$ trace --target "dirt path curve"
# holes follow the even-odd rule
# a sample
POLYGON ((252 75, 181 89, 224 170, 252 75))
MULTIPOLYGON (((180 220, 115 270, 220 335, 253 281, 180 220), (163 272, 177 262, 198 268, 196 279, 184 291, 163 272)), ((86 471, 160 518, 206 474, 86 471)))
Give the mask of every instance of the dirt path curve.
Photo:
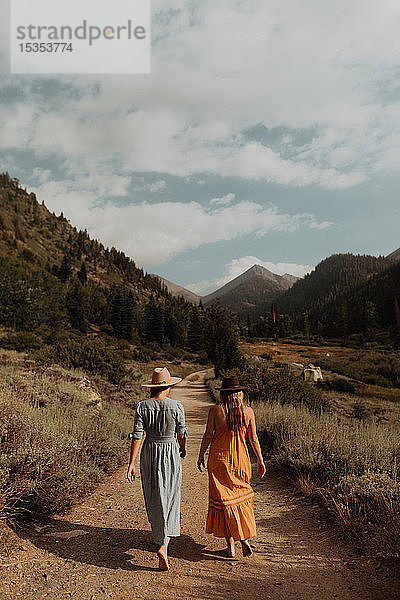
POLYGON ((320 508, 302 502, 279 477, 269 474, 264 482, 254 479, 255 505, 258 535, 254 542, 254 553, 251 558, 243 559, 238 546, 236 560, 224 559, 216 552, 223 547, 221 541, 204 534, 204 523, 207 506, 207 474, 196 471, 196 459, 210 401, 200 376, 191 376, 175 388, 172 395, 184 403, 190 435, 188 455, 184 461, 182 504, 182 536, 171 543, 171 570, 167 573, 158 573, 153 544, 145 512, 139 480, 132 487, 125 480, 125 467, 108 479, 87 499, 62 517, 50 520, 45 528, 21 542, 19 550, 0 566, 0 600, 22 598, 26 600, 41 598, 58 600, 72 598, 82 600, 123 600, 216 599, 230 598, 285 600, 393 600, 397 597, 393 581, 383 578, 366 560, 362 561, 340 541, 335 529, 327 522, 320 508))

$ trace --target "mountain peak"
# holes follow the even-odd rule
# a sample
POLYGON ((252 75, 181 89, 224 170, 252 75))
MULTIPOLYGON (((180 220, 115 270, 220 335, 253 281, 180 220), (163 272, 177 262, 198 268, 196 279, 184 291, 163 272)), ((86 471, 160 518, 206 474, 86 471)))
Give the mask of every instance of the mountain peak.
POLYGON ((251 273, 255 275, 260 275, 262 276, 266 274, 266 273, 271 274, 273 273, 261 265, 257 264, 255 264, 245 273, 251 273))
POLYGON ((203 298, 204 305, 207 306, 219 299, 221 303, 227 306, 241 315, 256 311, 259 306, 274 300, 279 295, 291 287, 297 278, 290 275, 283 276, 275 274, 259 264, 255 264, 246 271, 227 283, 219 289, 203 298))
POLYGON ((398 249, 389 254, 386 258, 390 260, 391 260, 395 261, 400 260, 400 248, 398 248, 398 249))

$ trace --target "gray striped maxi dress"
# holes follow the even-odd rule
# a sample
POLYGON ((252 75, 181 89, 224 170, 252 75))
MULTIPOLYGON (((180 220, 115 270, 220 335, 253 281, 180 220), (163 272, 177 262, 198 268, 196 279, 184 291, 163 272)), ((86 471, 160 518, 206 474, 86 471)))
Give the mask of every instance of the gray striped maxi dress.
POLYGON ((136 410, 133 431, 131 437, 141 440, 145 431, 146 435, 140 454, 140 469, 143 491, 148 518, 150 522, 155 542, 159 545, 166 544, 166 537, 176 537, 180 535, 180 505, 182 474, 181 460, 176 435, 187 435, 183 405, 178 401, 170 398, 158 399, 152 398, 139 403, 136 410))

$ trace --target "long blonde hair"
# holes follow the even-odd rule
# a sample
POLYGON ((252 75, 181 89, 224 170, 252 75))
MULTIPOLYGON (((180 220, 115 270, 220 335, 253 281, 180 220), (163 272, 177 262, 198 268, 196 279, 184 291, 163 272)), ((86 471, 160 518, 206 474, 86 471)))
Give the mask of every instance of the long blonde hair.
POLYGON ((220 390, 220 404, 224 407, 228 428, 232 431, 244 424, 244 416, 243 401, 244 395, 242 391, 228 391, 220 390))

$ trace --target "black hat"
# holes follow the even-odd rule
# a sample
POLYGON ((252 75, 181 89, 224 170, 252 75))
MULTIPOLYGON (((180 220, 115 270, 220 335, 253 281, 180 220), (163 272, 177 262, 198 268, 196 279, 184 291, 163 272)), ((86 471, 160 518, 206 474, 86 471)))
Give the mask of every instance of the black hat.
POLYGON ((240 385, 239 381, 237 376, 234 376, 230 377, 223 377, 221 387, 219 388, 215 388, 221 391, 239 391, 244 390, 247 388, 240 385))

